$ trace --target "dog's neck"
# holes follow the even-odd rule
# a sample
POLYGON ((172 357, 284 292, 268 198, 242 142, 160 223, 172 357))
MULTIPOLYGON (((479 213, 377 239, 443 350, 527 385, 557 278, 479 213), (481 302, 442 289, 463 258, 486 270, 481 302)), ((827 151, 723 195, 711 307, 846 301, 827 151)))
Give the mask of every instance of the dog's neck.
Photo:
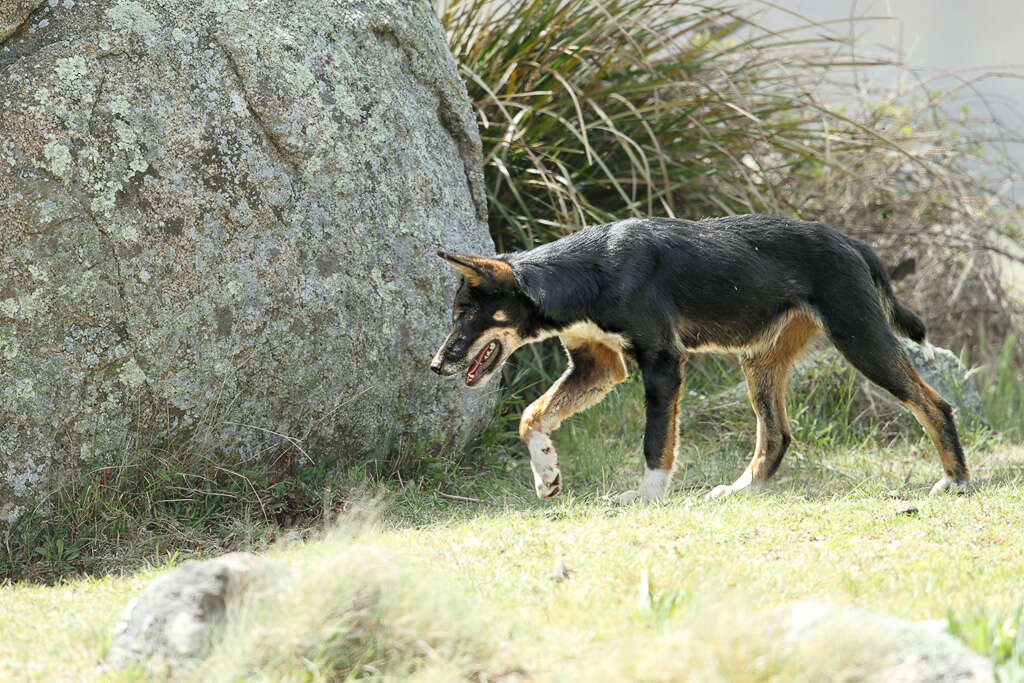
POLYGON ((539 328, 558 329, 591 319, 595 305, 600 295, 599 275, 577 264, 538 264, 526 262, 521 264, 512 264, 515 275, 523 291, 536 308, 536 322, 539 328))

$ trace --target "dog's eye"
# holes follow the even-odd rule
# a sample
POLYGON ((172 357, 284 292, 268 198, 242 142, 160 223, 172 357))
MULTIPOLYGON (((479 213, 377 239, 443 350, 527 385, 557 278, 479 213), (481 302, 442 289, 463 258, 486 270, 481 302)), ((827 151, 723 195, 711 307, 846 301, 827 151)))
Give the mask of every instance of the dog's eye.
POLYGON ((498 309, 493 314, 493 320, 500 322, 505 322, 509 320, 508 314, 504 310, 498 309))

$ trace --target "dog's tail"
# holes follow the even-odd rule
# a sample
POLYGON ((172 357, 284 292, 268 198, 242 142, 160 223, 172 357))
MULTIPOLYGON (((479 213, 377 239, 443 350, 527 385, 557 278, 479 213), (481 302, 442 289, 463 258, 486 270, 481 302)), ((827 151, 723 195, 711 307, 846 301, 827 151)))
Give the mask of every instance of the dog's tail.
POLYGON ((867 264, 879 295, 882 304, 891 325, 897 333, 914 341, 931 350, 926 338, 926 329, 924 324, 915 313, 900 303, 895 297, 887 270, 880 258, 871 247, 862 241, 853 239, 853 243, 867 264))

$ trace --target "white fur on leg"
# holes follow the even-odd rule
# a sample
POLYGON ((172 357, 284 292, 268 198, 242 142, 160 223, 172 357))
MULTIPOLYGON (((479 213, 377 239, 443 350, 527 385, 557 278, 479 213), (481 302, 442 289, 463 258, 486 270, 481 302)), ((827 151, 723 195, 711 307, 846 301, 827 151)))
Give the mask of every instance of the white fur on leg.
POLYGON ((557 454, 548 435, 538 432, 531 435, 527 443, 531 459, 531 467, 534 477, 535 489, 539 498, 544 499, 554 496, 560 491, 561 483, 560 470, 557 459, 557 454))
POLYGON ((935 352, 934 348, 928 339, 924 337, 920 346, 922 354, 925 360, 929 361, 933 360, 935 356, 935 352))
POLYGON ((754 486, 752 471, 749 465, 741 476, 732 485, 718 485, 705 496, 707 500, 724 497, 751 490, 754 486))
POLYGON ((660 468, 646 469, 639 488, 639 494, 642 501, 648 503, 661 500, 664 496, 671 476, 671 472, 660 468))
POLYGON ((941 479, 934 484, 929 495, 937 495, 942 493, 959 494, 969 493, 968 482, 958 482, 948 475, 944 475, 941 479))
POLYGON ((627 490, 614 499, 616 504, 621 505, 630 505, 636 502, 640 499, 640 493, 636 490, 627 490))
POLYGON ((655 469, 646 469, 638 490, 632 490, 622 493, 615 499, 617 504, 626 505, 637 502, 650 503, 659 501, 664 498, 671 476, 672 472, 657 468, 655 469))

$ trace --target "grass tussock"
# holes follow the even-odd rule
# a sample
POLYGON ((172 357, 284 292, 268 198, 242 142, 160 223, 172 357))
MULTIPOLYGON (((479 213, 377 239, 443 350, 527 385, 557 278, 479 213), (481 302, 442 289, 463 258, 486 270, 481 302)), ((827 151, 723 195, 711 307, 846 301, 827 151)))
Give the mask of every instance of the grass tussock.
POLYGON ((488 680, 502 670, 497 662, 493 628, 441 578, 375 542, 367 532, 353 538, 347 533, 337 532, 290 563, 286 574, 246 605, 230 620, 206 665, 195 676, 204 681, 268 680, 334 681, 351 680, 488 680))
POLYGON ((992 356, 988 362, 978 367, 976 380, 979 387, 986 415, 994 428, 1004 433, 1009 440, 1024 441, 1024 361, 1024 351, 1018 336, 1012 332, 1003 342, 1002 347, 992 356))

